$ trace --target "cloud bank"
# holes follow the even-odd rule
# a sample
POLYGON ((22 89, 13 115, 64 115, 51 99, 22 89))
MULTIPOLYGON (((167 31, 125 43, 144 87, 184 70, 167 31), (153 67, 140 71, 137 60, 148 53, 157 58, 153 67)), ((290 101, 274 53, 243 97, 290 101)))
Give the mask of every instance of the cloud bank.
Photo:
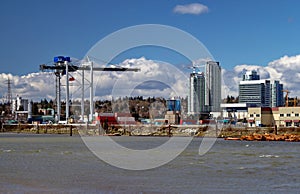
POLYGON ((194 3, 190 4, 182 5, 177 5, 173 10, 174 13, 183 14, 188 14, 197 15, 201 14, 206 13, 209 11, 208 7, 202 4, 198 3, 194 3))
MULTIPOLYGON (((141 72, 94 72, 94 85, 95 99, 108 99, 117 98, 123 96, 146 96, 165 97, 165 98, 177 96, 184 97, 188 96, 188 74, 184 74, 173 65, 161 62, 146 59, 144 57, 137 59, 128 59, 119 64, 119 66, 128 67, 140 68, 141 72)), ((222 98, 226 97, 227 95, 238 96, 238 85, 243 73, 248 70, 257 70, 262 80, 263 79, 279 80, 284 85, 284 89, 291 90, 290 96, 300 96, 300 55, 294 56, 284 56, 276 60, 272 61, 266 66, 261 66, 244 64, 236 66, 233 70, 222 70, 223 81, 222 90, 222 98)), ((18 96, 35 101, 39 101, 44 98, 55 100, 55 75, 50 72, 39 72, 21 76, 17 76, 9 74, 0 73, 0 92, 1 102, 6 101, 7 91, 7 80, 11 79, 11 89, 13 97, 18 96)), ((70 99, 81 99, 81 72, 76 72, 71 74, 76 79, 70 85, 70 99)), ((85 84, 85 98, 89 99, 89 93, 88 86, 85 84)), ((86 84, 89 84, 89 72, 85 72, 86 84)), ((65 99, 65 87, 62 86, 62 100, 65 99)), ((65 75, 62 79, 62 85, 66 85, 65 75)))
POLYGON ((55 97, 55 76, 53 73, 45 72, 43 73, 32 73, 27 75, 21 76, 16 76, 9 74, 3 74, 5 73, 0 74, 0 91, 1 103, 6 102, 8 94, 8 85, 7 83, 9 78, 11 84, 10 84, 12 96, 14 98, 17 96, 21 96, 22 98, 31 99, 37 101, 45 98, 48 99, 54 99, 55 97))
MULTIPOLYGON (((166 98, 178 96, 186 97, 188 93, 188 75, 183 74, 178 68, 170 64, 146 59, 144 57, 137 59, 128 59, 117 65, 119 66, 133 68, 139 68, 142 70, 138 72, 108 72, 94 71, 94 91, 96 100, 103 99, 111 100, 112 98, 116 98, 126 96, 164 97, 166 98)), ((0 92, 3 103, 6 99, 7 95, 7 80, 11 79, 11 89, 13 97, 20 96, 23 98, 30 99, 34 101, 39 101, 44 98, 54 100, 56 96, 55 89, 55 75, 50 72, 39 72, 21 76, 14 76, 10 74, 0 74, 0 92)), ((81 96, 82 86, 81 82, 82 78, 82 73, 80 71, 69 74, 74 77, 75 81, 70 82, 70 98, 80 100, 81 96)), ((85 71, 85 81, 84 88, 85 98, 89 100, 89 86, 90 76, 89 71, 85 71)), ((62 88, 61 99, 65 100, 66 82, 66 76, 63 76, 61 80, 62 88)))
POLYGON ((290 95, 294 97, 295 96, 300 96, 300 54, 295 56, 284 56, 276 60, 272 61, 266 66, 249 65, 245 64, 236 66, 233 70, 229 71, 227 70, 223 70, 223 76, 225 85, 224 90, 227 90, 228 95, 238 96, 238 86, 239 82, 242 78, 243 73, 248 70, 257 70, 260 77, 262 79, 279 80, 283 85, 284 89, 290 90, 290 95))

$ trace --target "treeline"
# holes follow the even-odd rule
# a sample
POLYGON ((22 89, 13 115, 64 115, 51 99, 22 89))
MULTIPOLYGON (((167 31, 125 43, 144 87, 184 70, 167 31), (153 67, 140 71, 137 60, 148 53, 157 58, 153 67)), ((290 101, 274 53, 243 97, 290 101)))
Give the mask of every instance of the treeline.
POLYGON ((239 101, 239 97, 237 97, 226 95, 228 96, 224 99, 223 100, 224 103, 238 103, 239 101))
MULTIPOLYGON (((116 99, 108 100, 96 100, 94 106, 96 111, 100 113, 103 112, 129 112, 134 115, 138 115, 142 117, 149 117, 149 113, 156 115, 163 115, 165 112, 164 108, 166 108, 166 99, 161 97, 148 97, 146 98, 142 96, 136 96, 134 97, 124 97, 116 99)), ((43 114, 38 110, 43 109, 52 109, 56 110, 56 101, 51 99, 50 100, 42 99, 41 101, 32 103, 32 111, 33 115, 43 114)), ((81 102, 78 100, 70 101, 70 115, 74 114, 79 115, 81 112, 81 102)), ((0 103, 0 111, 2 116, 4 115, 11 114, 10 104, 6 103, 0 103)), ((221 101, 224 103, 238 103, 239 99, 238 97, 230 96, 229 95, 221 101)), ((185 98, 180 98, 182 107, 182 112, 187 112, 187 97, 185 98)), ((87 99, 85 102, 85 111, 84 109, 85 114, 89 114, 89 102, 87 99)), ((65 114, 65 101, 62 101, 61 103, 62 109, 61 107, 62 114, 65 114)), ((19 111, 20 110, 24 110, 24 107, 20 107, 19 111)))
MULTIPOLYGON (((147 118, 154 117, 152 118, 163 117, 166 112, 166 99, 162 97, 149 97, 138 96, 134 97, 125 97, 116 99, 108 100, 96 100, 94 103, 95 112, 102 113, 117 112, 130 113, 136 118, 140 117, 147 118)), ((32 115, 41 115, 45 113, 40 109, 52 109, 56 110, 56 100, 51 100, 43 99, 38 102, 32 102, 32 115)), ((70 101, 70 115, 81 115, 81 102, 78 100, 70 101)), ((11 114, 11 112, 9 104, 0 104, 0 108, 2 115, 6 115, 11 114)), ((183 113, 187 111, 187 98, 181 98, 182 109, 183 113)), ((90 104, 87 99, 84 103, 84 113, 89 115, 90 108, 90 104)), ((64 115, 65 113, 66 105, 65 101, 61 101, 61 114, 64 115)), ((21 109, 24 110, 23 106, 21 109)))

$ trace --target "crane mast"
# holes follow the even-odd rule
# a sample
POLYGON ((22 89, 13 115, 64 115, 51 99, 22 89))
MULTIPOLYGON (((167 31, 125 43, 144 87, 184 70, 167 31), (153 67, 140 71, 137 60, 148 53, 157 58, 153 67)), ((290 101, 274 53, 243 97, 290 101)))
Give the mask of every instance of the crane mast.
POLYGON ((88 59, 88 62, 83 66, 78 66, 71 64, 71 58, 63 56, 58 56, 54 58, 54 66, 49 66, 44 64, 40 65, 40 71, 49 70, 53 70, 56 77, 56 89, 57 117, 57 121, 60 121, 61 113, 61 77, 66 75, 66 122, 68 122, 69 114, 69 78, 69 72, 74 72, 80 70, 82 71, 82 88, 81 93, 82 91, 81 106, 81 112, 82 120, 84 117, 84 71, 90 71, 90 112, 89 121, 93 120, 94 105, 93 102, 94 94, 93 87, 93 71, 109 71, 107 72, 115 71, 123 72, 130 71, 137 72, 141 70, 138 68, 113 67, 93 67, 93 62, 88 59))

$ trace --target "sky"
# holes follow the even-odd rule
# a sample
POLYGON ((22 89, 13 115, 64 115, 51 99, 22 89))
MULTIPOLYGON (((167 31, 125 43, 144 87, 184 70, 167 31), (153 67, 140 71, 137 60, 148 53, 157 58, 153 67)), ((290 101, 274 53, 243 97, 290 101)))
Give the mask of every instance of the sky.
MULTIPOLYGON (((298 65, 300 38, 300 14, 299 10, 300 1, 294 0, 229 0, 213 0, 189 1, 167 0, 161 1, 129 0, 125 1, 117 0, 80 0, 76 1, 70 0, 1 0, 0 5, 0 57, 1 77, 4 82, 8 74, 18 79, 37 76, 41 79, 38 75, 40 64, 52 64, 54 56, 62 55, 82 59, 97 42, 110 34, 127 27, 144 24, 159 24, 171 26, 185 31, 201 41, 214 58, 230 76, 226 76, 225 83, 233 84, 232 80, 236 81, 243 69, 260 69, 261 73, 265 72, 266 78, 287 79, 285 83, 296 93, 297 83, 288 83, 289 72, 287 68, 290 64, 298 65)), ((139 48, 141 49, 130 50, 113 59, 111 63, 122 64, 126 59, 155 60, 162 61, 176 65, 188 65, 186 59, 172 52, 158 48, 139 48)), ((229 87, 228 92, 236 96, 236 87, 229 87)), ((0 90, 6 86, 1 83, 0 90)), ((16 85, 16 88, 24 86, 16 85)))

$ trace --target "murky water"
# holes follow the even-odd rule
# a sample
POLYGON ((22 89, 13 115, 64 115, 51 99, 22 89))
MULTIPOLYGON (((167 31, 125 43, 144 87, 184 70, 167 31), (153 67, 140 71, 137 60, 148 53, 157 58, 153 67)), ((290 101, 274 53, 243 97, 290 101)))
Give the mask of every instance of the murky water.
MULTIPOLYGON (((96 157, 87 149, 79 136, 52 135, 0 134, 0 193, 91 193, 298 193, 300 189, 300 143, 294 142, 263 142, 229 141, 218 139, 210 151, 202 156, 198 155, 198 150, 202 139, 197 137, 182 154, 171 162, 158 168, 144 171, 134 171, 122 170, 105 163, 96 157)), ((117 142, 128 147, 138 147, 144 149, 159 145, 167 140, 167 137, 113 137, 117 142)))

